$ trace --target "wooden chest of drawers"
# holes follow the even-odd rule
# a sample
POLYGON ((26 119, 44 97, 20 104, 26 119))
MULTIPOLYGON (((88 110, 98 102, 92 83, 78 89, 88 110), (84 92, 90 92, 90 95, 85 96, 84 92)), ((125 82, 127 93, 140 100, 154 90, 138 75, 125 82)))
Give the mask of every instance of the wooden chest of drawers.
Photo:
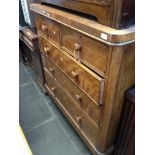
POLYGON ((40 1, 48 4, 52 4, 58 6, 72 10, 84 13, 88 15, 90 15, 97 18, 97 21, 102 24, 105 25, 118 29, 120 28, 124 28, 130 25, 134 22, 135 14, 135 0, 40 0, 40 1))
POLYGON ((134 29, 132 28, 118 31, 98 24, 89 20, 70 14, 71 13, 66 14, 62 11, 49 7, 38 4, 32 4, 31 8, 36 14, 36 26, 39 37, 39 41, 45 77, 45 86, 50 96, 54 99, 56 103, 81 137, 92 151, 94 155, 111 154, 114 147, 114 143, 120 118, 123 101, 124 92, 134 84, 134 29), (99 37, 100 31, 104 37, 99 37), (83 25, 82 21, 88 24, 83 25))

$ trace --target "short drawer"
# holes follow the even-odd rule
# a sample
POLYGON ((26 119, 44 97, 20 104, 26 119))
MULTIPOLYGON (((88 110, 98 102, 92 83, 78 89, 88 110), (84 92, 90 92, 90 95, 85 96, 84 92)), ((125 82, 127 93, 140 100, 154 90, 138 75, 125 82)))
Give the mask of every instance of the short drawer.
POLYGON ((49 20, 40 16, 36 16, 35 18, 37 30, 38 30, 43 34, 50 40, 55 42, 56 44, 60 44, 60 25, 57 23, 51 20, 49 20))
POLYGON ((105 72, 106 72, 108 56, 109 54, 109 47, 106 45, 93 39, 88 37, 73 30, 64 26, 62 29, 62 45, 64 49, 65 50, 70 54, 80 61, 93 70, 102 76, 104 76, 105 72))
POLYGON ((104 83, 104 79, 100 77, 89 69, 77 61, 72 57, 68 54, 60 49, 44 38, 43 37, 39 37, 41 51, 45 51, 44 52, 54 63, 60 67, 63 72, 65 72, 70 79, 87 94, 93 100, 98 104, 102 104, 103 100, 103 95, 104 83), (43 48, 46 47, 45 49, 43 48))
POLYGON ((45 56, 42 53, 42 57, 44 69, 45 70, 50 73, 52 77, 56 79, 56 80, 71 96, 76 102, 78 106, 86 112, 91 119, 95 122, 97 126, 99 125, 100 107, 99 105, 98 105, 89 97, 75 84, 74 85, 73 81, 68 78, 66 74, 62 72, 59 68, 55 66, 56 65, 45 56))
POLYGON ((52 78, 48 72, 44 71, 45 73, 45 84, 46 82, 45 86, 47 89, 52 95, 56 99, 63 110, 65 110, 65 114, 67 114, 70 118, 74 124, 81 132, 83 134, 84 134, 95 146, 98 133, 98 128, 94 125, 93 124, 89 118, 85 115, 81 109, 76 106, 76 104, 73 99, 69 97, 61 86, 56 82, 54 78, 52 78))

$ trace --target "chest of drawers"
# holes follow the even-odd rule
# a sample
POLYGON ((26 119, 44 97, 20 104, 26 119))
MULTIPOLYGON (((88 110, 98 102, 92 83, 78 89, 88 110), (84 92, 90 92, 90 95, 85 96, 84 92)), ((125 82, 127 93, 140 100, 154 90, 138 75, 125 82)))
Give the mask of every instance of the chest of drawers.
POLYGON ((134 22, 135 14, 134 15, 135 9, 135 1, 133 0, 39 0, 44 3, 51 4, 61 7, 76 11, 84 13, 88 15, 90 15, 96 18, 98 22, 104 25, 106 25, 117 29, 124 28, 128 26, 133 22, 134 22))
POLYGON ((94 155, 111 154, 114 147, 114 143, 118 127, 123 101, 124 92, 134 84, 134 29, 132 28, 124 30, 115 30, 91 21, 87 19, 80 17, 49 7, 38 4, 31 4, 31 8, 35 13, 36 26, 39 37, 39 42, 45 78, 45 87, 50 95, 80 136, 88 146, 94 155))

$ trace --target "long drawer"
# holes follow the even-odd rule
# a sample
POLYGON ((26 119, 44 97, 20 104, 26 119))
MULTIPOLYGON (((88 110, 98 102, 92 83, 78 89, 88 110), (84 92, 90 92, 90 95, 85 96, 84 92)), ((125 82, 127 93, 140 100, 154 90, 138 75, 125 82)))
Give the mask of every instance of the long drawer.
POLYGON ((46 83, 45 86, 50 93, 59 103, 61 107, 65 110, 67 114, 76 126, 80 129, 82 134, 84 134, 95 146, 97 137, 98 132, 98 128, 92 124, 92 123, 89 119, 83 112, 84 111, 80 110, 72 98, 69 97, 64 90, 49 73, 48 71, 44 70, 45 78, 46 83))
POLYGON ((73 82, 85 92, 86 92, 88 96, 89 96, 98 104, 102 104, 103 102, 103 93, 104 83, 104 79, 100 77, 96 74, 77 61, 65 52, 61 50, 43 37, 41 35, 39 38, 41 51, 43 52, 63 70, 73 82))
POLYGON ((63 26, 62 31, 62 45, 63 49, 73 56, 78 60, 83 63, 87 66, 92 69, 99 74, 103 76, 104 76, 106 71, 108 58, 110 52, 108 51, 110 50, 109 46, 106 45, 93 39, 88 37, 65 26, 63 26))
POLYGON ((61 86, 67 91, 76 102, 79 107, 85 111, 88 115, 95 123, 98 127, 99 123, 100 109, 100 106, 98 105, 89 97, 75 84, 68 78, 66 74, 61 71, 58 67, 43 54, 42 53, 42 58, 44 70, 45 70, 51 73, 51 76, 56 79, 61 86))
POLYGON ((53 41, 57 44, 60 44, 60 25, 57 23, 51 20, 45 19, 47 18, 43 18, 40 16, 36 16, 35 21, 36 19, 36 24, 37 30, 38 30, 44 34, 49 40, 53 41))

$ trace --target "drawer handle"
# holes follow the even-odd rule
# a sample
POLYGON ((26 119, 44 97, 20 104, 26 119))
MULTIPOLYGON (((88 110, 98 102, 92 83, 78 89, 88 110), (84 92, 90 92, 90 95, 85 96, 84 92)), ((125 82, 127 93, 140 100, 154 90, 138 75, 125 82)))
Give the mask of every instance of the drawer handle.
POLYGON ((74 56, 75 59, 80 61, 80 52, 82 47, 81 46, 79 43, 75 43, 74 56))
POLYGON ((51 89, 53 93, 54 95, 55 93, 56 87, 51 87, 51 89))
POLYGON ((75 51, 80 51, 82 47, 81 46, 79 43, 75 43, 75 51))
POLYGON ((49 70, 53 77, 54 77, 54 74, 55 68, 49 68, 49 70))
POLYGON ((77 116, 76 119, 78 123, 81 123, 81 119, 83 119, 79 116, 77 116))
POLYGON ((49 70, 52 74, 54 72, 55 68, 49 68, 49 70))
POLYGON ((78 78, 79 74, 78 72, 74 71, 73 72, 72 70, 71 75, 73 78, 78 78))
POLYGON ((47 26, 46 25, 42 25, 42 29, 44 32, 47 31, 47 26))
POLYGON ((44 52, 48 54, 48 53, 50 49, 49 47, 44 47, 44 52))
POLYGON ((75 96, 78 101, 81 101, 81 95, 77 94, 75 96))

